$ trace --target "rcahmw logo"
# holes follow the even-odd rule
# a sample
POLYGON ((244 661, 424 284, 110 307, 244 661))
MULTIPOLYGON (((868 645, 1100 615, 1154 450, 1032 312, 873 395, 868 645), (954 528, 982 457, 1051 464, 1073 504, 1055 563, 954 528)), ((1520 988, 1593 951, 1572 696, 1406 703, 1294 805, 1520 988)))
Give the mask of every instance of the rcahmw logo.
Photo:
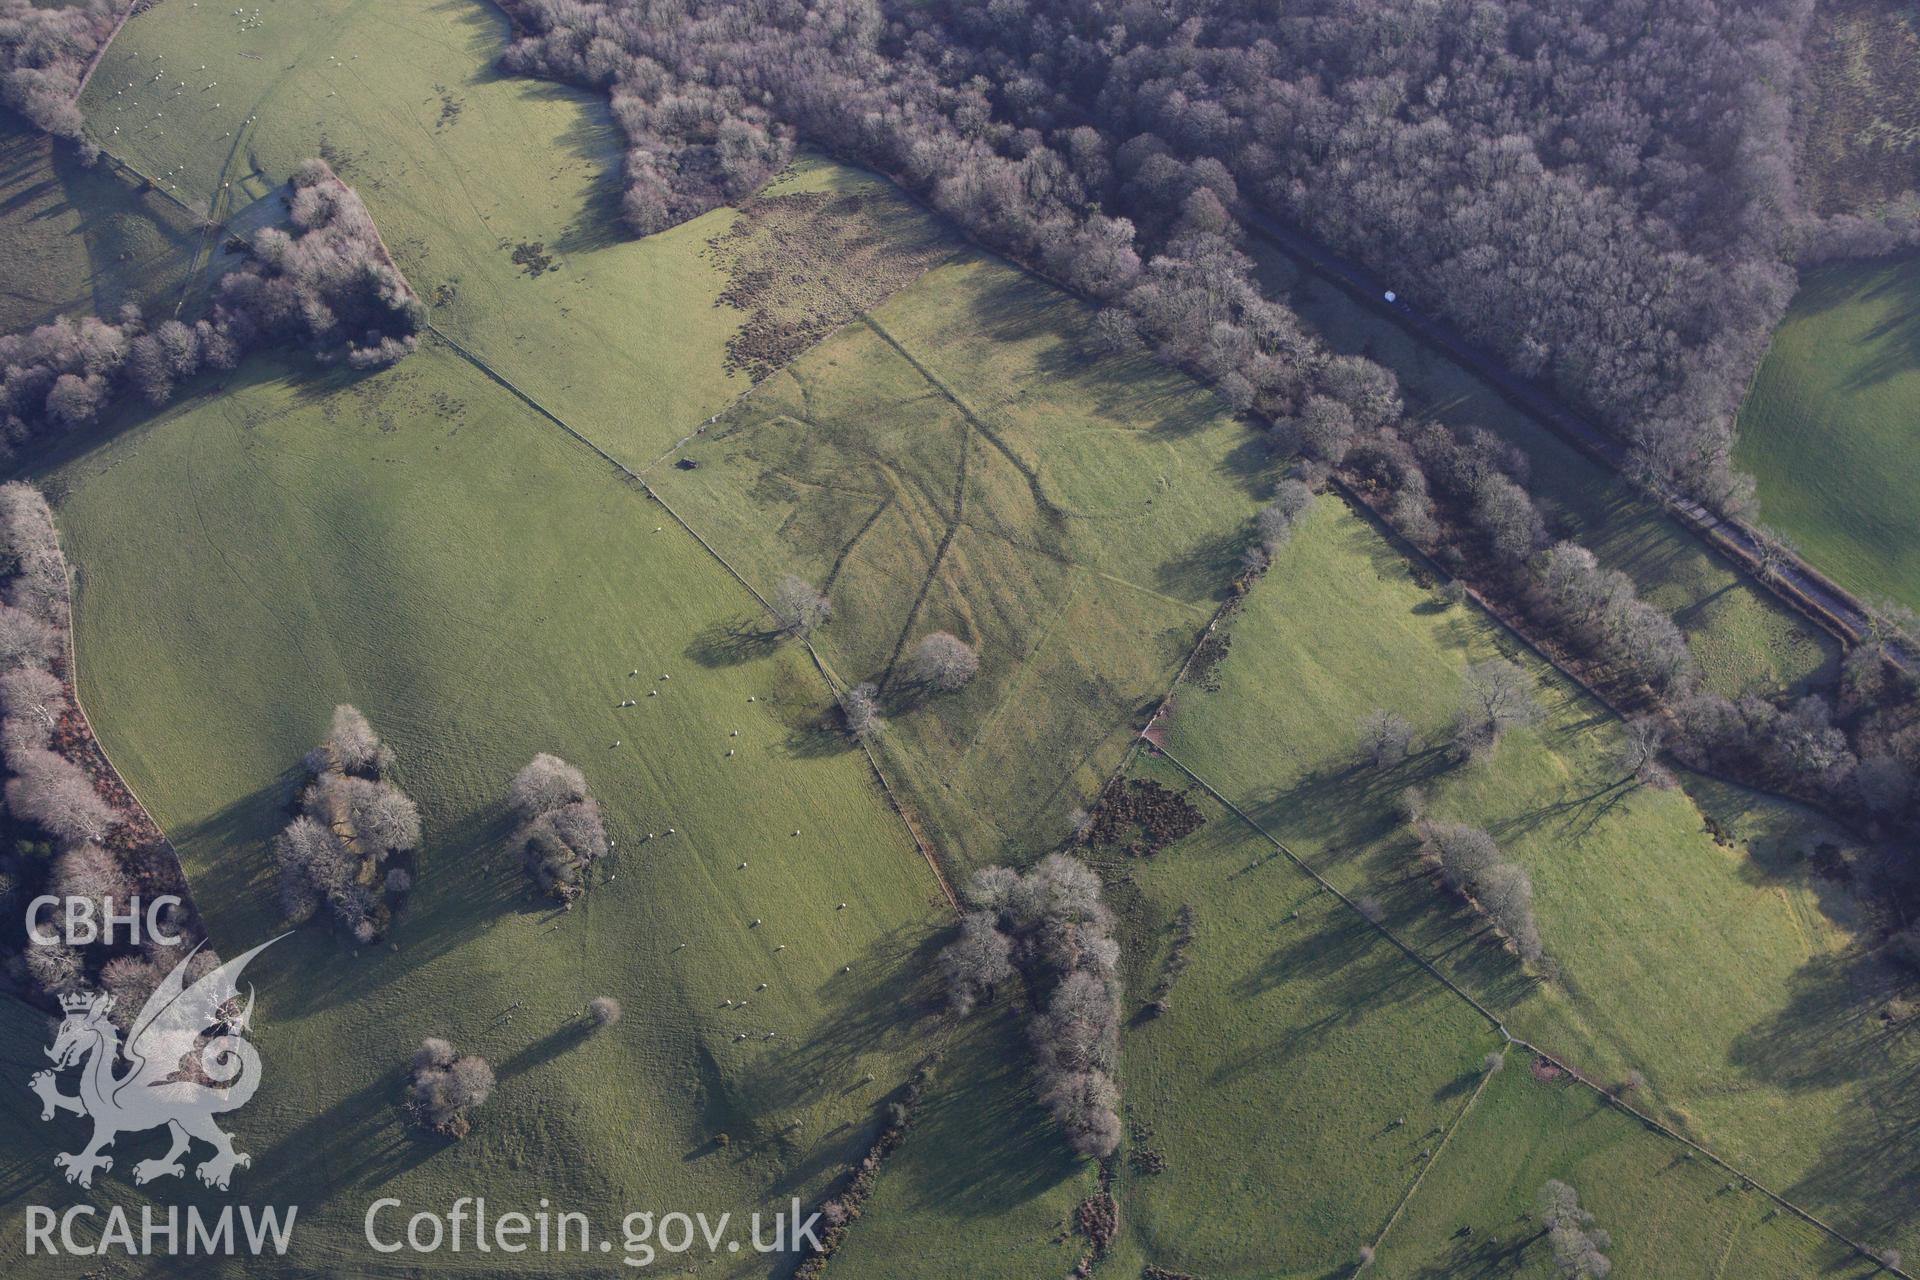
MULTIPOLYGON (((183 1176, 196 1140, 213 1149, 193 1170, 200 1183, 226 1191, 235 1171, 251 1164, 214 1118, 245 1106, 258 1088, 262 1069, 258 1053, 246 1037, 254 1004, 251 987, 242 1002, 239 976, 269 942, 217 967, 189 985, 185 979, 198 946, 177 964, 126 1026, 124 1043, 109 994, 85 993, 62 996, 63 1019, 46 1054, 55 1066, 33 1074, 28 1084, 42 1101, 41 1119, 51 1121, 63 1111, 92 1121, 92 1134, 81 1149, 52 1157, 69 1182, 86 1187, 115 1164, 107 1151, 120 1136, 165 1128, 170 1142, 165 1153, 132 1164, 133 1181, 139 1184, 183 1176), (70 1069, 78 1072, 76 1093, 62 1092, 59 1078, 70 1069)), ((27 1254, 180 1253, 285 1252, 298 1210, 240 1208, 237 1234, 233 1205, 209 1216, 195 1206, 142 1209, 138 1231, 121 1206, 104 1211, 83 1204, 58 1212, 47 1206, 27 1207, 27 1254), (100 1219, 98 1240, 90 1243, 75 1233, 87 1219, 100 1219)))

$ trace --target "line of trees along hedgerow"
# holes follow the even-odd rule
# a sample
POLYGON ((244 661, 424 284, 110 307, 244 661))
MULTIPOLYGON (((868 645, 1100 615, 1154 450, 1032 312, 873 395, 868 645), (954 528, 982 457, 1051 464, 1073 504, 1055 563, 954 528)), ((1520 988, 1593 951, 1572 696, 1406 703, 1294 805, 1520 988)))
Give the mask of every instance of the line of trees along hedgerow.
POLYGON ((83 137, 84 118, 76 102, 86 70, 133 0, 86 0, 62 7, 40 5, 31 0, 0 0, 0 103, 21 114, 42 131, 78 144, 89 164, 98 156, 100 148, 83 137))
POLYGON ((1897 615, 1851 654, 1842 689, 1787 705, 1704 692, 1680 629, 1579 545, 1554 541, 1528 491, 1527 457, 1488 432, 1410 419, 1391 373, 1365 357, 1332 355, 1258 287, 1237 211, 1251 205, 1275 210, 1388 272, 1525 372, 1545 376, 1632 441, 1640 478, 1738 511, 1751 489, 1727 464, 1734 400, 1793 289, 1796 259, 1886 249, 1915 230, 1896 215, 1814 224, 1796 202, 1792 116, 1810 0, 1630 0, 1602 6, 1563 0, 1443 0, 1418 8, 1354 0, 1257 5, 1233 0, 998 0, 986 5, 855 0, 621 0, 500 0, 516 27, 504 67, 603 89, 627 141, 625 217, 643 235, 761 187, 804 138, 890 174, 986 242, 1096 300, 1098 339, 1116 348, 1140 347, 1210 378, 1229 402, 1270 422, 1273 450, 1298 462, 1254 532, 1245 568, 1259 573, 1330 472, 1341 476, 1399 530, 1627 701, 1665 707, 1682 757, 1820 803, 1875 839, 1908 849, 1919 826, 1920 721, 1912 682, 1884 671, 1885 642, 1913 625, 1897 615))
POLYGON ((1231 395, 1274 417, 1292 416, 1317 388, 1292 316, 1249 295, 1247 263, 1229 247, 1240 202, 1276 212, 1378 269, 1527 375, 1544 377, 1633 443, 1644 477, 1737 508, 1751 492, 1726 464, 1736 399, 1794 288, 1796 258, 1883 250, 1913 234, 1903 215, 1818 224, 1800 211, 1793 173, 1793 111, 1812 0, 1621 0, 1442 0, 1416 7, 1370 0, 996 0, 989 4, 884 0, 622 0, 500 0, 518 29, 505 66, 606 89, 627 140, 625 214, 643 234, 759 188, 802 137, 894 174, 984 240, 1115 306, 1157 345, 1205 366, 1231 395))
POLYGON ((0 336, 0 459, 38 435, 76 429, 96 420, 119 400, 137 397, 155 406, 169 402, 181 382, 204 370, 231 370, 247 351, 283 342, 305 346, 322 363, 343 362, 355 369, 389 365, 414 350, 426 309, 389 259, 363 202, 321 159, 303 161, 289 179, 288 228, 262 227, 246 245, 247 260, 221 278, 209 313, 191 323, 173 318, 151 324, 131 305, 113 319, 63 317, 29 331, 0 336))
POLYGON ((192 952, 191 981, 220 963, 210 948, 192 949, 206 938, 170 845, 112 773, 70 695, 67 570, 49 507, 39 491, 21 482, 0 485, 0 758, 5 761, 5 818, 0 820, 0 985, 42 1002, 80 990, 97 989, 115 997, 111 1015, 125 1027, 168 971, 192 952), (28 903, 43 893, 86 904, 95 932, 63 931, 53 912, 41 922, 56 938, 29 940, 25 925, 28 903), (104 928, 109 915, 122 919, 168 894, 178 900, 153 922, 182 941, 177 946, 121 928, 110 938, 104 928))

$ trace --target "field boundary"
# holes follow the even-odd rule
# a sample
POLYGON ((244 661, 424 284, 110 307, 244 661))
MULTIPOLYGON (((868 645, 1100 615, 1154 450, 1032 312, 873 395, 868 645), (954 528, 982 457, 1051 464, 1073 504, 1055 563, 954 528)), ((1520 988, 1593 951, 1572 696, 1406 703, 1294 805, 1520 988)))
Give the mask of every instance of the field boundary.
MULTIPOLYGON (((200 917, 197 903, 191 901, 192 887, 174 841, 128 781, 125 774, 113 760, 93 725, 82 698, 80 688, 77 635, 74 620, 75 573, 60 538, 56 520, 53 530, 62 561, 65 627, 64 656, 66 664, 66 685, 76 713, 85 727, 89 743, 138 812, 138 816, 150 827, 166 850, 180 885, 186 889, 195 916, 200 917)), ((203 918, 200 928, 206 928, 203 918)))
POLYGON ((1559 1070, 1607 1104, 1621 1111, 1656 1133, 1691 1150, 1791 1214, 1903 1280, 1915 1280, 1911 1273, 1884 1261, 1876 1251, 1810 1211, 1792 1201, 1710 1149, 1622 1099, 1614 1092, 1595 1082, 1556 1054, 1512 1033, 1501 1018, 1439 970, 1386 925, 1370 919, 1355 902, 1283 842, 1163 746, 1149 742, 1147 746, 1187 776, 1374 929, 1488 1021, 1508 1045, 1526 1051, 1559 1070))
MULTIPOLYGON (((768 617, 777 616, 771 605, 749 580, 651 487, 644 477, 535 399, 475 353, 427 321, 424 326, 427 331, 501 387, 591 451, 639 489, 645 497, 658 505, 688 534, 759 604, 768 617)), ((880 789, 930 869, 940 891, 956 915, 960 910, 959 900, 934 849, 924 839, 907 806, 901 801, 867 743, 859 744, 880 789)), ((835 700, 840 697, 840 686, 810 641, 801 637, 801 644, 835 700)))
MULTIPOLYGON (((1446 320, 1384 301, 1385 285, 1366 268, 1342 258, 1321 242, 1262 208, 1243 203, 1237 208, 1247 228, 1314 274, 1336 285, 1372 314, 1382 316, 1423 346, 1438 352, 1575 450, 1626 478, 1628 453, 1617 437, 1540 387, 1508 370, 1498 359, 1456 333, 1446 320)), ((1872 627, 1873 610, 1791 548, 1780 547, 1779 570, 1766 573, 1760 554, 1764 537, 1745 521, 1717 515, 1695 500, 1676 494, 1661 494, 1636 485, 1649 501, 1740 571, 1745 578, 1845 644, 1858 644, 1872 627)), ((1902 644, 1891 645, 1889 657, 1902 669, 1913 670, 1920 660, 1902 644)))

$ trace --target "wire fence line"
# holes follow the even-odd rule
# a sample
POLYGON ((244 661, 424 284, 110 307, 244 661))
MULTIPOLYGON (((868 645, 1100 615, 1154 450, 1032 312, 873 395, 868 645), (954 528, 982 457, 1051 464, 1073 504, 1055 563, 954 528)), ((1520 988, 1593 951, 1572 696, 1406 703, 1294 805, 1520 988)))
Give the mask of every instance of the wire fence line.
MULTIPOLYGON (((428 321, 426 330, 542 417, 588 448, 656 504, 706 551, 759 605, 768 617, 778 620, 778 612, 752 582, 656 491, 643 476, 539 402, 471 350, 428 321)), ((859 746, 880 789, 927 864, 943 897, 956 914, 961 905, 936 851, 923 836, 913 811, 896 793, 869 744, 862 742, 859 746)), ((800 637, 801 646, 837 702, 844 690, 809 638, 800 637)))
POLYGON ((1359 905, 1286 844, 1167 749, 1156 744, 1148 744, 1156 751, 1374 929, 1485 1019, 1499 1034, 1505 1043, 1529 1053, 1564 1073, 1570 1080, 1667 1139, 1679 1143, 1764 1196, 1779 1207, 1904 1280, 1914 1280, 1910 1273, 1884 1260, 1881 1252, 1850 1236, 1845 1231, 1768 1187, 1753 1175, 1620 1097, 1618 1093, 1598 1084, 1562 1058, 1509 1030, 1503 1019, 1440 970, 1389 927, 1368 917, 1359 905))

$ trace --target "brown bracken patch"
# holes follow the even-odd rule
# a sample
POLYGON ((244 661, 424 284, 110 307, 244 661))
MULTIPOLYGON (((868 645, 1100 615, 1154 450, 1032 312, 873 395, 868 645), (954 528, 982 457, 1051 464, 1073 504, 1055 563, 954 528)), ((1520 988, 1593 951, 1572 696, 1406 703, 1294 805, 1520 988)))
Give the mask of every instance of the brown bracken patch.
POLYGON ((728 231, 708 240, 708 250, 730 279, 717 301, 747 314, 741 328, 728 343, 727 367, 757 382, 788 363, 834 329, 860 315, 946 257, 954 245, 936 221, 893 192, 866 193, 800 192, 759 196, 744 205, 728 231))
POLYGON ((1114 779, 1103 790, 1085 837, 1088 843, 1098 846, 1122 847, 1132 856, 1149 857, 1199 829, 1206 819, 1183 792, 1176 792, 1150 779, 1114 779))

